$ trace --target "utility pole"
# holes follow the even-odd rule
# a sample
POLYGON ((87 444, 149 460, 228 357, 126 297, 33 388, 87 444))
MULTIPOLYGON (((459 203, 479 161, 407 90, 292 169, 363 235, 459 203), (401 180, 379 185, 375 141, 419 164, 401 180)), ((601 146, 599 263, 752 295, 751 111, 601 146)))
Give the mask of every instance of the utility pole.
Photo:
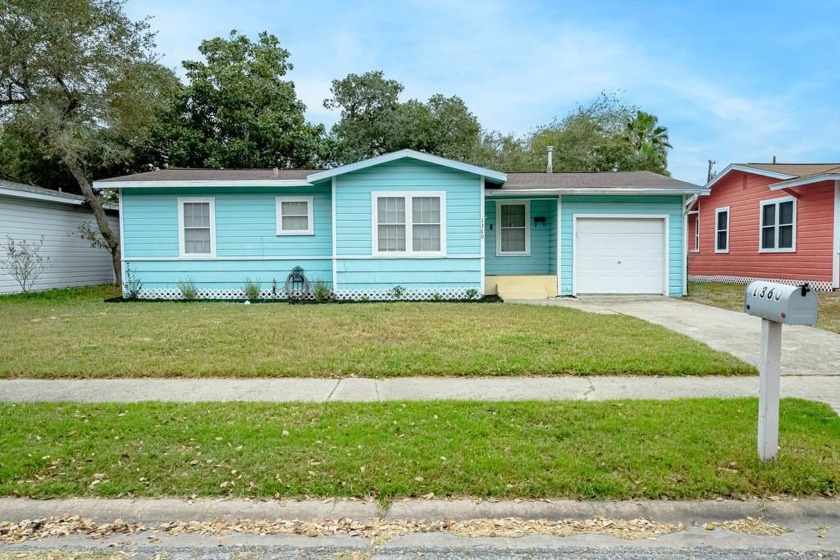
POLYGON ((713 179, 715 175, 712 170, 714 165, 716 164, 716 161, 712 160, 708 160, 707 182, 712 180, 713 179))

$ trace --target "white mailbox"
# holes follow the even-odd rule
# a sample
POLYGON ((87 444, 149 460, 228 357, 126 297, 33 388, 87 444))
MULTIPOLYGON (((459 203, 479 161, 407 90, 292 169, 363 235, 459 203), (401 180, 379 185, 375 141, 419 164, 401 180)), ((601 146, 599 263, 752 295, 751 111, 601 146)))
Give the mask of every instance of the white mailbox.
POLYGON ((817 298, 815 292, 809 288, 807 284, 798 287, 764 281, 754 281, 747 286, 745 294, 745 313, 779 323, 798 325, 815 325, 817 316, 817 298))
POLYGON ((763 461, 775 460, 778 452, 779 412, 780 388, 782 324, 803 325, 812 325, 816 323, 817 309, 817 297, 807 284, 798 287, 763 281, 755 281, 748 285, 745 292, 745 313, 762 318, 761 335, 761 351, 759 361, 760 376, 759 381, 758 456, 763 461))

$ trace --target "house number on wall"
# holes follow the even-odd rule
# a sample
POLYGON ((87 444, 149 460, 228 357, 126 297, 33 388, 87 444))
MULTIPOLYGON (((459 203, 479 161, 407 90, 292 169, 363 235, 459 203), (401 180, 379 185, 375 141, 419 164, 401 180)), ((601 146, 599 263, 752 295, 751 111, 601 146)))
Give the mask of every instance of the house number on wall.
POLYGON ((485 239, 485 219, 483 218, 481 219, 480 232, 480 239, 483 240, 485 239))
POLYGON ((760 290, 757 286, 753 291, 752 296, 761 299, 780 301, 782 294, 780 290, 776 290, 772 287, 762 286, 760 290))

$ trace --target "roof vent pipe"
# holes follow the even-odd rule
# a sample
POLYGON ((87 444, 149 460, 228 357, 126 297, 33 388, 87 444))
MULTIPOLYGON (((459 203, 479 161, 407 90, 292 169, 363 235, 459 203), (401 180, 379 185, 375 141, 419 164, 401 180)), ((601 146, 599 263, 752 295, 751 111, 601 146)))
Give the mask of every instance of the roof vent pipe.
POLYGON ((774 164, 778 163, 777 162, 775 154, 772 158, 772 163, 774 164))
POLYGON ((552 146, 548 146, 547 149, 547 173, 553 173, 553 155, 554 147, 552 146))

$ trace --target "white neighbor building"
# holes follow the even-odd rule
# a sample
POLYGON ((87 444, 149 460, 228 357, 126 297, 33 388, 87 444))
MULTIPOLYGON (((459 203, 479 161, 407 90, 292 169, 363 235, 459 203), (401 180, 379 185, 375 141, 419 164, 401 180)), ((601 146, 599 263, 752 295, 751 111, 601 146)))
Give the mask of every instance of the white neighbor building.
MULTIPOLYGON (((49 258, 44 271, 33 290, 111 283, 114 279, 111 257, 107 249, 91 247, 89 242, 81 238, 78 229, 80 223, 89 222, 96 229, 94 217, 82 196, 16 183, 0 180, 0 258, 4 257, 8 237, 16 241, 39 242, 43 235, 44 242, 39 255, 49 258)), ((16 280, 0 269, 0 294, 20 292, 20 287, 16 280)), ((109 222, 115 233, 119 230, 118 212, 113 208, 108 208, 109 222)))

